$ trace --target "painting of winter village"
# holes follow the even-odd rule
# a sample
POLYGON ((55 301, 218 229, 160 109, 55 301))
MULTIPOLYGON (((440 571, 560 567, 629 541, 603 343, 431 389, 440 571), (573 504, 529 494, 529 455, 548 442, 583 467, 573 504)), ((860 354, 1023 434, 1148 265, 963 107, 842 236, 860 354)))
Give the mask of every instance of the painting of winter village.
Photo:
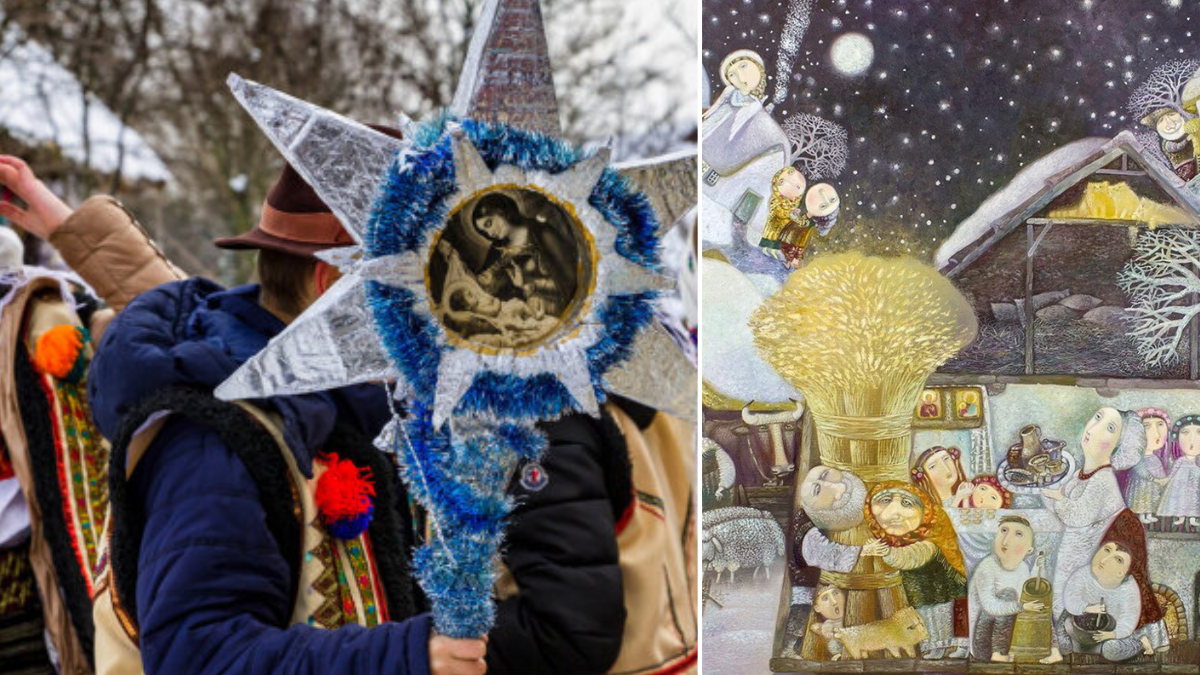
POLYGON ((708 86, 702 129, 702 258, 704 663, 706 672, 1200 673, 1200 112, 1200 6, 1187 0, 704 0, 704 80, 708 86))

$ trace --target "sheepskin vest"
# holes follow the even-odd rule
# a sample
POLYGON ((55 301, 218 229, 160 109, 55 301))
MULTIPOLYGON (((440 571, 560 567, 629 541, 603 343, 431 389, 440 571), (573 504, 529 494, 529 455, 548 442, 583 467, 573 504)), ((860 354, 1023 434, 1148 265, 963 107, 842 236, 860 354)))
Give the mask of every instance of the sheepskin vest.
POLYGON ((70 675, 90 674, 93 636, 91 596, 103 515, 107 502, 105 475, 108 446, 92 426, 85 381, 69 382, 38 371, 31 358, 31 347, 40 335, 60 325, 85 326, 96 301, 79 295, 73 308, 62 300, 57 280, 40 277, 13 291, 0 319, 0 435, 29 510, 31 535, 26 558, 41 597, 44 626, 59 657, 60 672, 70 675))
POLYGON ((113 444, 111 478, 111 523, 105 543, 107 548, 96 604, 98 675, 124 675, 141 671, 136 612, 137 565, 144 515, 129 495, 128 481, 137 463, 168 419, 164 412, 205 425, 218 433, 226 447, 239 456, 258 486, 267 523, 291 569, 293 606, 289 623, 332 629, 351 624, 372 627, 389 620, 402 620, 416 614, 417 603, 409 567, 411 519, 406 507, 407 501, 392 461, 373 447, 368 437, 342 424, 331 434, 324 450, 371 471, 376 490, 374 515, 366 532, 350 540, 336 539, 324 527, 314 498, 317 482, 328 466, 319 458, 314 459, 311 479, 300 471, 292 451, 287 447, 277 417, 245 402, 225 403, 195 389, 175 388, 151 397, 127 417, 113 444))

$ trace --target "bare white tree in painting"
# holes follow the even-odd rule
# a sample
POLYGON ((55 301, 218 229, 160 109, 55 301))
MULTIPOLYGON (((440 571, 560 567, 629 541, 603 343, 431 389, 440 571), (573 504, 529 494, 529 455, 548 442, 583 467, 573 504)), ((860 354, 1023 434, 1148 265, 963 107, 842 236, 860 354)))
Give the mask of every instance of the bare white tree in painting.
POLYGON ((1179 59, 1166 62, 1155 69, 1151 75, 1132 93, 1127 104, 1127 110, 1134 119, 1140 119, 1152 112, 1164 108, 1171 108, 1187 118, 1195 117, 1182 109, 1182 92, 1185 85, 1200 68, 1200 60, 1192 59, 1179 59))
POLYGON ((845 128, 834 122, 808 113, 799 113, 788 116, 781 126, 790 140, 790 152, 793 164, 809 179, 822 179, 835 177, 844 170, 848 155, 848 134, 845 128))
POLYGON ((1128 334, 1135 342, 1139 355, 1149 367, 1163 367, 1175 364, 1180 360, 1180 346, 1193 320, 1200 312, 1200 231, 1174 229, 1144 230, 1135 246, 1134 256, 1118 276, 1118 283, 1131 301, 1131 306, 1127 311, 1133 322, 1128 334))

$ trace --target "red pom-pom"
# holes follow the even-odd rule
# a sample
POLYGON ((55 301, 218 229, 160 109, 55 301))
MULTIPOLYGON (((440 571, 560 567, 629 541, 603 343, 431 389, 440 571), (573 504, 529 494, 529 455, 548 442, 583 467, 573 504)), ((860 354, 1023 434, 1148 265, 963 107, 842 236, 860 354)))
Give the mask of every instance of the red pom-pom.
POLYGON ((327 524, 342 520, 360 518, 373 510, 373 498, 376 493, 370 469, 358 467, 348 460, 344 460, 331 453, 325 458, 327 468, 318 479, 314 499, 327 524))

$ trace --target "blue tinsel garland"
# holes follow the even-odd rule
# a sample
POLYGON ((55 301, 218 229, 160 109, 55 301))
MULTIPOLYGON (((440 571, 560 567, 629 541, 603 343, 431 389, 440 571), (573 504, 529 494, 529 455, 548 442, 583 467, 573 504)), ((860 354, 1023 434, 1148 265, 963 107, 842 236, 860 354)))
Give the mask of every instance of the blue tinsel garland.
MULTIPOLYGON (((419 549, 413 561, 421 584, 432 603, 438 630, 453 637, 472 637, 487 633, 495 615, 490 599, 494 578, 493 559, 503 538, 503 523, 513 504, 506 494, 508 479, 518 460, 536 460, 546 448, 546 439, 533 427, 535 421, 553 419, 580 408, 557 378, 548 374, 526 377, 487 372, 478 374, 454 411, 454 417, 477 416, 494 422, 464 438, 451 438, 450 426, 434 429, 432 415, 439 363, 447 347, 439 343, 440 328, 414 306, 416 298, 409 290, 369 281, 366 294, 384 346, 411 389, 410 417, 403 423, 409 445, 399 449, 403 477, 412 495, 428 508, 438 530, 435 540, 419 549)), ((364 250, 369 258, 420 250, 431 230, 445 226, 448 198, 457 191, 452 141, 445 128, 450 118, 443 116, 412 133, 414 147, 396 159, 368 226, 364 250)), ((656 218, 645 197, 611 169, 606 169, 589 197, 589 204, 618 230, 616 251, 629 260, 656 271, 660 269, 656 218)), ((563 172, 586 157, 579 149, 549 137, 508 127, 464 120, 460 126, 491 170, 502 164, 551 173, 563 172)), ((602 373, 628 357, 636 334, 654 319, 652 292, 599 299, 595 316, 604 327, 600 339, 587 349, 587 357, 597 398, 603 401, 602 373)))

